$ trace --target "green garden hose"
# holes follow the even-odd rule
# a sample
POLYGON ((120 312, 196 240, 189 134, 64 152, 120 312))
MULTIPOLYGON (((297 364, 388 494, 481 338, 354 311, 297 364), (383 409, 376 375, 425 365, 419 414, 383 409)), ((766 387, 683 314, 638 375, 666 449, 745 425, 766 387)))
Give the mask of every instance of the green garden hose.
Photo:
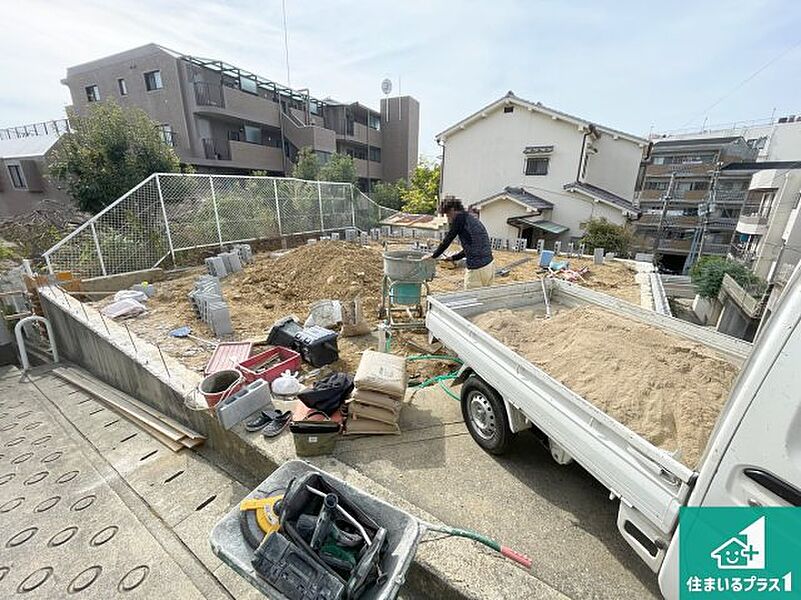
POLYGON ((503 556, 521 565, 527 569, 530 569, 532 565, 532 560, 523 554, 503 545, 496 541, 475 531, 455 528, 444 525, 437 525, 430 523, 424 523, 427 529, 438 532, 457 537, 462 537, 476 541, 498 552, 503 556))
MULTIPOLYGON (((430 377, 414 387, 417 390, 427 387, 436 383, 449 397, 458 401, 461 399, 455 394, 445 385, 445 381, 455 379, 458 375, 459 371, 457 370, 450 373, 430 377)), ((463 361, 458 357, 446 355, 416 355, 407 358, 407 361, 430 360, 449 361, 457 364, 462 365, 463 361)))

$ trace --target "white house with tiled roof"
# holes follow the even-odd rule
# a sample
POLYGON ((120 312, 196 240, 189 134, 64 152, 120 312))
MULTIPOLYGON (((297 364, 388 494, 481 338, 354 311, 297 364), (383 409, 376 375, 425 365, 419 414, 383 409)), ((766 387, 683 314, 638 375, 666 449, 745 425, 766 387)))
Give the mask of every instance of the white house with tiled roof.
POLYGON ((593 123, 520 98, 510 93, 455 124, 436 136, 443 149, 443 166, 440 196, 454 196, 477 209, 491 236, 505 238, 525 237, 533 244, 539 239, 567 241, 580 238, 584 232, 584 224, 592 218, 602 218, 621 225, 638 213, 632 202, 640 163, 649 143, 646 139, 593 123))

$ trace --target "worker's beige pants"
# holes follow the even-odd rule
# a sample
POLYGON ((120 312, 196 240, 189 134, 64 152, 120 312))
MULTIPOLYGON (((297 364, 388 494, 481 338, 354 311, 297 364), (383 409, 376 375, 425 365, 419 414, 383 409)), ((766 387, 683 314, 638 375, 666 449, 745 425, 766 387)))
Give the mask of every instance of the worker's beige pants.
POLYGON ((489 286, 493 284, 495 276, 495 272, 494 261, 487 265, 478 269, 465 269, 464 282, 464 289, 471 289, 489 286))

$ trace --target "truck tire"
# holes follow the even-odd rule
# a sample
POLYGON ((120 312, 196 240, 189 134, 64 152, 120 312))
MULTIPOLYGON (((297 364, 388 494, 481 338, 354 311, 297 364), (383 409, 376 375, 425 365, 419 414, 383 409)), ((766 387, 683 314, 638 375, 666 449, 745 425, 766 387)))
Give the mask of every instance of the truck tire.
POLYGON ((476 375, 471 375, 462 386, 461 395, 461 405, 464 421, 471 436, 477 444, 490 454, 498 455, 502 454, 507 450, 513 435, 509 426, 504 402, 499 393, 476 375))

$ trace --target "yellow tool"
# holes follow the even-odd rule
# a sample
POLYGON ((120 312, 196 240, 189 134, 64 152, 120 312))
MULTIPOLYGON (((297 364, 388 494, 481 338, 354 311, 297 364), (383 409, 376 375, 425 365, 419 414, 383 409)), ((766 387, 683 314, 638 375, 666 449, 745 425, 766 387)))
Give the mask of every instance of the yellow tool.
POLYGON ((283 494, 260 498, 247 498, 240 503, 240 509, 241 513, 240 524, 243 535, 253 548, 258 547, 265 537, 279 530, 280 522, 276 506, 283 498, 283 494))

